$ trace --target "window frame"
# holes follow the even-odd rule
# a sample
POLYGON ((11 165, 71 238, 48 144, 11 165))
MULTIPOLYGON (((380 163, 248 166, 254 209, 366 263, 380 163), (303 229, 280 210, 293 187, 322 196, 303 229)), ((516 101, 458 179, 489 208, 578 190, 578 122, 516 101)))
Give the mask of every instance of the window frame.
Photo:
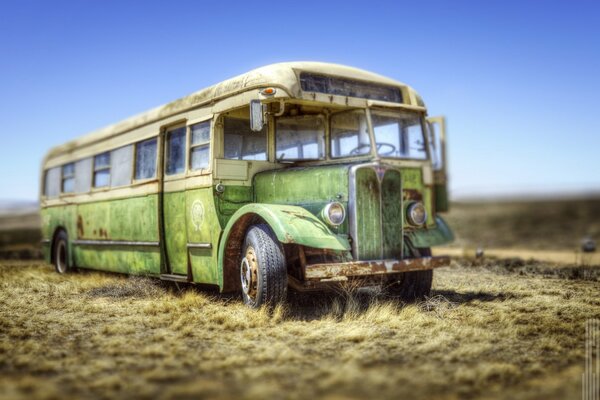
MULTIPOLYGON (((373 139, 375 140, 375 149, 377 156, 385 159, 392 160, 400 160, 409 161, 424 162, 429 161, 430 163, 432 159, 429 144, 427 128, 424 114, 420 112, 413 112, 418 116, 425 148, 425 158, 403 157, 392 157, 379 155, 376 147, 375 127, 371 121, 373 135, 373 139)), ((391 110, 379 108, 369 108, 369 112, 371 116, 371 120, 374 113, 377 114, 393 118, 398 118, 397 112, 391 110)), ((412 111, 403 111, 409 113, 412 111)))
POLYGON ((131 185, 153 181, 158 179, 159 170, 159 166, 160 138, 159 136, 153 136, 135 142, 133 143, 134 147, 133 161, 132 180, 131 185), (138 145, 145 142, 151 141, 152 140, 156 140, 156 148, 154 162, 155 160, 155 167, 154 176, 149 178, 144 178, 136 179, 136 173, 138 149, 138 145))
POLYGON ((67 163, 60 166, 61 170, 61 176, 60 195, 71 195, 75 194, 75 175, 76 177, 75 168, 75 162, 73 161, 68 163, 67 163), (68 192, 67 193, 64 189, 64 184, 67 179, 72 179, 73 181, 73 190, 68 192), (65 167, 69 166, 70 164, 72 167, 72 174, 65 176, 64 172, 65 168, 65 167))
POLYGON ((105 190, 111 190, 111 180, 110 182, 111 176, 111 156, 112 148, 111 150, 107 150, 100 153, 93 155, 92 182, 92 186, 91 191, 105 190), (103 186, 97 186, 96 181, 96 176, 97 172, 101 172, 107 170, 109 172, 108 176, 108 183, 103 186), (97 168, 96 165, 96 158, 103 155, 108 154, 109 156, 108 165, 97 168))
POLYGON ((373 148, 377 146, 373 143, 374 138, 372 132, 371 120, 369 110, 368 108, 357 108, 343 109, 329 114, 327 121, 327 127, 328 127, 326 140, 328 148, 327 159, 337 161, 345 159, 370 159, 373 155, 373 148), (332 118, 335 116, 346 112, 351 113, 363 112, 367 126, 370 146, 368 152, 361 154, 353 155, 333 156, 333 142, 334 138, 333 135, 332 118))
POLYGON ((186 120, 172 125, 164 126, 161 128, 163 136, 162 145, 157 149, 157 153, 162 152, 162 172, 163 180, 180 179, 188 174, 188 158, 189 152, 187 149, 189 141, 190 131, 186 120), (167 173, 168 159, 168 149, 169 133, 176 130, 180 129, 184 127, 184 152, 183 150, 184 160, 183 171, 177 173, 169 174, 167 173))
POLYGON ((324 114, 318 113, 320 114, 307 114, 296 116, 287 116, 283 117, 275 118, 273 122, 274 126, 274 143, 275 153, 274 151, 275 162, 279 163, 292 162, 309 162, 326 161, 328 158, 328 148, 327 144, 328 140, 328 127, 329 121, 324 114), (318 158, 294 158, 279 160, 277 157, 278 147, 277 149, 278 138, 277 125, 279 121, 289 119, 289 120, 296 119, 308 119, 313 118, 320 119, 323 125, 323 156, 318 158))
POLYGON ((271 149, 272 139, 271 135, 275 128, 273 123, 267 123, 263 128, 265 131, 264 135, 265 145, 265 158, 260 160, 239 158, 226 158, 226 145, 225 140, 226 134, 225 129, 226 119, 242 120, 247 121, 249 126, 249 117, 237 115, 236 111, 243 110, 244 106, 238 109, 231 110, 220 115, 219 119, 220 129, 221 149, 222 151, 221 158, 226 160, 244 162, 256 162, 260 163, 269 162, 273 162, 271 159, 271 151, 275 148, 271 149))
POLYGON ((190 174, 201 174, 199 175, 209 174, 212 170, 213 150, 214 136, 214 125, 212 115, 211 116, 187 122, 187 133, 188 137, 187 144, 187 172, 190 174), (192 153, 194 149, 203 146, 208 147, 209 156, 208 165, 206 168, 193 169, 191 164, 192 162, 192 153), (209 130, 209 137, 208 141, 195 144, 192 143, 193 138, 192 131, 192 126, 208 122, 209 130))

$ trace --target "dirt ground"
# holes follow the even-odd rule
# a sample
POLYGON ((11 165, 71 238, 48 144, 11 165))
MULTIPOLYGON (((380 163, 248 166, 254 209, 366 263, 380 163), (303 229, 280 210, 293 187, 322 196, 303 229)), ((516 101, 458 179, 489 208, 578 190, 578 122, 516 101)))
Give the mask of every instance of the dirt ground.
POLYGON ((282 398, 473 399, 581 399, 581 375, 583 371, 585 320, 600 316, 600 274, 596 268, 546 266, 534 263, 460 260, 435 272, 433 297, 419 304, 403 304, 376 291, 325 296, 291 296, 288 306, 271 311, 246 309, 239 300, 190 287, 180 289, 154 280, 83 271, 63 277, 53 272, 51 267, 39 262, 3 262, 0 266, 0 399, 129 398, 282 398))

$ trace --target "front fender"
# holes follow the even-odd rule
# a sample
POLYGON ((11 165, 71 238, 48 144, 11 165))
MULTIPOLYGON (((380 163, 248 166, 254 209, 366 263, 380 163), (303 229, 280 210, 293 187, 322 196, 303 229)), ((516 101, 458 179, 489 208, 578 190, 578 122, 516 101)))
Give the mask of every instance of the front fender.
POLYGON ((255 204, 246 205, 240 208, 230 219, 223 233, 223 239, 220 245, 220 250, 223 250, 232 229, 241 218, 250 214, 256 215, 263 219, 271 228, 280 242, 286 244, 297 244, 310 247, 337 250, 340 251, 349 251, 351 247, 346 237, 337 235, 330 230, 324 223, 311 213, 302 207, 289 205, 263 204, 255 204))
POLYGON ((280 242, 286 244, 297 244, 310 247, 343 251, 349 251, 351 247, 347 237, 335 234, 320 220, 302 207, 287 205, 264 204, 256 203, 243 206, 230 218, 221 236, 218 253, 218 280, 221 290, 228 291, 236 287, 238 279, 236 271, 238 267, 235 258, 241 251, 241 245, 247 228, 254 218, 258 217, 268 224, 280 242))

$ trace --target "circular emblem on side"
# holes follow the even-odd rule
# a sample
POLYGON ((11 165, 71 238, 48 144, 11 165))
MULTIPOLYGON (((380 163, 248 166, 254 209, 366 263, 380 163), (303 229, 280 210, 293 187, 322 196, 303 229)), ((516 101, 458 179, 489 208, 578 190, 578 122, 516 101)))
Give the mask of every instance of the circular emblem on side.
POLYGON ((199 231, 202 225, 204 218, 204 208, 202 202, 199 200, 195 200, 192 205, 191 208, 191 220, 195 230, 199 231))

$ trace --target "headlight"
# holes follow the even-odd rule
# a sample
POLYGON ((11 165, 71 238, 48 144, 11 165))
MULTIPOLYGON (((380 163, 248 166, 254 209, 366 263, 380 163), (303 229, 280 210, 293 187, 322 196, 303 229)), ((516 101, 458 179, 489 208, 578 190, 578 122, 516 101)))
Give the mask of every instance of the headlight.
POLYGON ((427 212, 423 203, 421 202, 412 202, 407 208, 407 219, 410 224, 418 226, 425 224, 427 217, 427 212))
POLYGON ((345 217, 345 211, 344 207, 341 203, 337 202, 333 202, 326 205, 321 213, 323 218, 328 224, 333 226, 337 226, 341 225, 344 221, 345 217))

